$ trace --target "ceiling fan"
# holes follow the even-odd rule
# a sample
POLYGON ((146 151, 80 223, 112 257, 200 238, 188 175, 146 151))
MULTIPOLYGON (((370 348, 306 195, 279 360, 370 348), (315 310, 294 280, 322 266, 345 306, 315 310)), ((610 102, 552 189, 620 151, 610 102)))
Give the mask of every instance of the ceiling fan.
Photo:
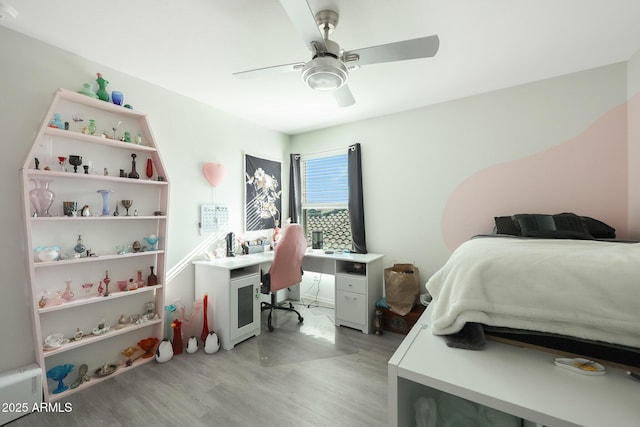
POLYGON ((347 51, 342 50, 337 43, 329 39, 329 35, 336 28, 339 18, 338 12, 331 10, 321 10, 314 16, 306 0, 279 0, 282 6, 312 52, 312 59, 307 62, 299 62, 256 69, 233 73, 237 78, 251 78, 292 71, 301 71, 303 81, 311 88, 320 91, 332 91, 339 107, 346 107, 354 104, 355 100, 347 85, 349 70, 365 65, 430 57, 436 56, 439 46, 439 37, 435 35, 347 51))

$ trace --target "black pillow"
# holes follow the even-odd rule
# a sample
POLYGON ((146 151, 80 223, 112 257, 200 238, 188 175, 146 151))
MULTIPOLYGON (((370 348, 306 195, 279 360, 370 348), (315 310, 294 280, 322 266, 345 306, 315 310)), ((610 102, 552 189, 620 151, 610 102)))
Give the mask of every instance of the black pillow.
POLYGON ((616 239, 616 232, 614 228, 603 222, 596 219, 590 217, 582 216, 581 218, 585 224, 590 234, 595 238, 605 238, 616 239))
POLYGON ((527 237, 549 238, 570 239, 591 239, 592 237, 589 233, 587 227, 579 216, 571 213, 564 213, 555 215, 537 214, 518 214, 513 217, 519 228, 522 236, 527 237))
POLYGON ((526 237, 540 237, 539 233, 547 233, 556 229, 552 215, 542 214, 517 214, 513 216, 514 221, 517 225, 520 231, 520 235, 526 237))
POLYGON ((494 230, 496 234, 501 234, 520 236, 520 231, 516 224, 511 216, 503 216, 499 217, 494 217, 495 226, 494 230))
POLYGON ((571 213, 563 213, 559 214, 553 215, 554 222, 557 230, 565 231, 570 233, 574 233, 581 238, 590 239, 594 237, 590 233, 588 228, 585 223, 581 217, 575 214, 571 213))

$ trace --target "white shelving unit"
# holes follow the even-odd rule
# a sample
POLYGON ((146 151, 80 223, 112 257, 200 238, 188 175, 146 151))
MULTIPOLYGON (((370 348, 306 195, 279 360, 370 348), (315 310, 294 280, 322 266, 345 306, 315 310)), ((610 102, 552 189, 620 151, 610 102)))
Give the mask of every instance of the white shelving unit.
POLYGON ((119 374, 154 358, 139 358, 129 367, 124 363, 128 358, 121 354, 124 349, 136 346, 140 340, 153 337, 163 340, 164 289, 169 185, 147 116, 143 113, 60 88, 54 95, 54 99, 21 170, 30 305, 32 310, 36 361, 43 372, 44 399, 53 401, 119 374), (47 378, 47 373, 53 366, 72 363, 74 367, 63 383, 69 387, 78 376, 78 367, 86 363, 90 380, 75 388, 54 394, 57 382, 47 378), (37 216, 29 195, 37 180, 47 180, 56 198, 48 211, 51 216, 37 216), (34 248, 40 246, 60 246, 60 260, 42 262, 35 259, 34 248), (76 201, 79 209, 86 204, 91 216, 63 216, 63 201, 76 201), (80 166, 76 174, 68 163, 65 171, 57 156, 69 158, 70 154, 82 156, 82 163, 90 166, 89 171, 80 166), (157 316, 141 322, 119 322, 123 315, 143 318, 149 304, 153 302, 157 316), (139 270, 146 285, 133 290, 119 290, 118 281, 137 280, 139 270), (52 349, 45 346, 46 336, 60 332, 70 341, 52 349), (85 247, 95 256, 76 255, 73 249, 80 234, 85 247), (48 125, 56 112, 63 122, 69 122, 69 130, 54 128, 48 125), (63 294, 68 280, 71 285, 74 298, 60 304, 56 294, 63 294), (102 215, 103 199, 98 190, 111 190, 107 215, 102 215), (117 369, 108 376, 95 375, 104 364, 118 364, 117 369), (98 291, 107 271, 110 279, 108 297, 98 291), (91 333, 103 319, 110 327, 108 332, 95 335, 91 333), (88 126, 90 119, 95 121, 97 132, 93 135, 82 133, 80 128, 88 126), (160 239, 152 251, 144 238, 156 234, 160 239), (152 266, 157 277, 157 285, 148 286, 147 280, 152 266), (132 154, 136 154, 135 167, 140 179, 126 177, 133 169, 132 154), (120 201, 124 199, 134 200, 128 216, 120 201), (126 130, 131 136, 131 140, 141 139, 141 143, 120 141, 126 130), (75 123, 72 117, 78 113, 84 115, 84 123, 75 123), (149 158, 153 166, 152 176, 147 178, 146 167, 149 158), (138 253, 130 249, 136 240, 144 247, 138 253), (78 328, 85 334, 80 340, 72 339, 78 328), (117 122, 116 139, 103 136, 103 132, 110 136, 117 122), (112 215, 118 206, 119 216, 112 215))

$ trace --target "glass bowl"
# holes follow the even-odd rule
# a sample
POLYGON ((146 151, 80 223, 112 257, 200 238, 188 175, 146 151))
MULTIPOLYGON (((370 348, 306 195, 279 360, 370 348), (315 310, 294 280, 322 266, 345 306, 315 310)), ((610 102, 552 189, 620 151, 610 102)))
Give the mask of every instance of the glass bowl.
POLYGON ((39 261, 44 262, 57 260, 59 256, 60 247, 56 246, 39 246, 34 249, 35 260, 39 261))

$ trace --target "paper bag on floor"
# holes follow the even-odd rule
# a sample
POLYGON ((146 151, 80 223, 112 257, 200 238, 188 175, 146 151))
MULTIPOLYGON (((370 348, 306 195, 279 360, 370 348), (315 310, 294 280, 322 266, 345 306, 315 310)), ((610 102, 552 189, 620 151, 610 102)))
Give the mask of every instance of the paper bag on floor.
POLYGON ((419 269, 412 264, 394 264, 394 266, 384 270, 386 301, 391 310, 396 313, 403 316, 410 312, 419 297, 420 291, 419 269))

